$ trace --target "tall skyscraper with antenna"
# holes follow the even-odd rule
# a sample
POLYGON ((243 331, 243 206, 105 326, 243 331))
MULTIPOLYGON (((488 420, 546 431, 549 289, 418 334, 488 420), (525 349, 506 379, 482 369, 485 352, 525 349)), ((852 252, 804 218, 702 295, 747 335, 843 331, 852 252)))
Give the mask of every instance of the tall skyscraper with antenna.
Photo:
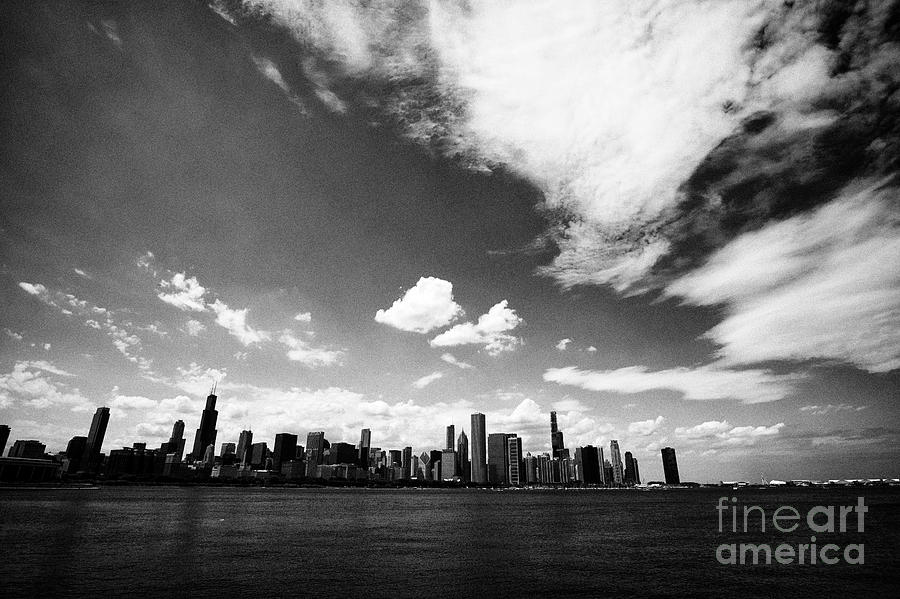
POLYGON ((555 411, 550 411, 551 425, 551 437, 552 457, 557 458, 568 457, 565 448, 563 434, 558 428, 557 421, 557 415, 555 411))
POLYGON ((206 400, 206 405, 202 413, 200 425, 196 432, 192 454, 194 460, 198 461, 203 459, 207 446, 215 444, 217 434, 216 425, 218 413, 216 407, 217 396, 215 394, 216 386, 215 383, 206 400))

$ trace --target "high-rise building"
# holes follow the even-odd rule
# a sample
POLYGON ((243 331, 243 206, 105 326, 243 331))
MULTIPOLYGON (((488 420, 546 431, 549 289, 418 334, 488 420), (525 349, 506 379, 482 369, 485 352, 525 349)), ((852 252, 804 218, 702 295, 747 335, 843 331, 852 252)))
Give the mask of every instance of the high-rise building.
POLYGON ((73 473, 80 471, 87 443, 87 437, 83 436, 75 436, 68 442, 65 453, 69 463, 66 467, 66 472, 73 473))
POLYGON ((604 481, 607 486, 613 484, 613 469, 612 465, 609 460, 604 460, 603 465, 604 481))
POLYGON ((250 446, 249 455, 250 453, 249 462, 252 469, 266 469, 267 465, 268 450, 266 442, 260 442, 258 443, 254 443, 250 446))
POLYGON ((414 458, 412 448, 411 446, 406 446, 402 452, 402 478, 409 479, 414 475, 415 471, 413 464, 414 458))
POLYGON ((296 454, 298 435, 289 433, 280 433, 275 435, 275 440, 273 452, 273 470, 280 473, 283 464, 296 459, 296 454))
POLYGON ((455 425, 450 425, 446 427, 446 443, 444 449, 453 451, 455 442, 455 425))
POLYGON ((639 472, 638 462, 637 458, 633 458, 634 475, 634 479, 635 477, 634 483, 638 485, 641 484, 641 480, 639 472))
POLYGON ((515 434, 510 434, 507 439, 508 483, 512 486, 521 486, 525 481, 525 476, 522 449, 522 439, 515 434))
POLYGON ((613 480, 611 481, 616 485, 622 485, 624 481, 624 475, 622 459, 619 448, 618 441, 616 440, 610 440, 610 457, 613 469, 612 476, 613 480))
POLYGON ((368 428, 362 428, 361 433, 358 455, 358 463, 360 467, 368 468, 369 463, 369 450, 371 446, 371 430, 368 428))
POLYGON ((487 448, 488 452, 488 482, 494 485, 508 484, 508 454, 507 439, 511 436, 507 433, 492 433, 488 435, 487 448))
POLYGON ((174 423, 172 433, 168 442, 163 446, 166 454, 172 453, 176 456, 174 461, 181 462, 183 455, 185 443, 184 434, 185 425, 183 420, 178 420, 174 423))
POLYGON ((608 483, 610 479, 606 477, 605 461, 604 451, 602 447, 597 447, 599 467, 600 477, 600 483, 604 485, 608 483))
POLYGON ((419 457, 419 471, 421 474, 423 479, 427 480, 431 480, 431 457, 427 452, 423 451, 419 457))
POLYGON ((537 476, 537 458, 528 453, 524 458, 526 477, 526 483, 533 484, 540 482, 537 476))
POLYGON ((239 436, 239 439, 236 451, 236 458, 237 462, 243 465, 248 462, 248 453, 252 444, 253 434, 251 430, 242 430, 239 436))
POLYGON ((624 480, 625 484, 633 485, 635 482, 634 461, 632 453, 629 451, 625 451, 625 459, 624 480))
POLYGON ((0 425, 0 456, 1 458, 5 450, 6 444, 8 441, 11 428, 7 425, 0 425))
POLYGON ((596 447, 589 445, 581 448, 581 471, 582 481, 586 484, 599 485, 601 482, 601 468, 600 455, 596 447))
POLYGON ((562 454, 565 450, 563 434, 558 428, 557 421, 557 415, 555 411, 550 411, 551 425, 551 439, 552 455, 554 458, 567 457, 562 454))
POLYGON ((202 467, 206 469, 211 469, 215 464, 215 453, 213 444, 209 444, 204 451, 203 456, 201 463, 202 467))
POLYGON ((469 481, 471 476, 469 460, 469 443, 468 438, 464 430, 460 434, 457 443, 457 474, 465 481, 469 481))
POLYGON ((308 432, 306 447, 307 455, 307 463, 311 465, 316 465, 324 463, 324 453, 326 442, 323 431, 308 432))
POLYGON ((228 456, 232 456, 236 454, 236 444, 233 442, 225 442, 221 444, 220 455, 223 457, 228 456))
POLYGON ((666 484, 676 485, 680 484, 680 480, 677 463, 675 450, 669 446, 661 449, 662 458, 665 480, 666 484))
POLYGON ((217 434, 216 425, 218 413, 215 408, 216 404, 217 396, 211 391, 206 400, 206 404, 201 416, 200 426, 197 430, 195 436, 192 454, 193 459, 196 461, 203 459, 207 446, 215 444, 217 434))
POLYGON ((471 415, 471 431, 472 435, 471 462, 471 481, 478 484, 485 484, 488 482, 486 457, 486 438, 485 415, 481 413, 476 413, 471 415))
POLYGON ((440 478, 444 480, 450 479, 459 475, 459 474, 456 468, 457 461, 456 452, 452 449, 441 451, 440 468, 440 478))
POLYGON ((86 444, 84 456, 82 460, 82 466, 85 470, 92 471, 96 470, 99 466, 101 449, 105 435, 109 419, 109 407, 99 407, 94 414, 86 444))

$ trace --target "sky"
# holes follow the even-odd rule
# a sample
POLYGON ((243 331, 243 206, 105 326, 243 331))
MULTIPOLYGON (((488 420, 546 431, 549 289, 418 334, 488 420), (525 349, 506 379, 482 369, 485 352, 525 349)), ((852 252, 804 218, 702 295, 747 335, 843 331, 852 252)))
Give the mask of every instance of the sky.
POLYGON ((199 2, 3 3, 0 225, 0 421, 12 426, 11 440, 38 438, 54 453, 87 430, 98 405, 112 409, 103 449, 167 441, 175 420, 184 419, 190 444, 209 388, 218 385, 218 442, 235 441, 244 428, 270 443, 276 433, 324 430, 329 441, 357 442, 364 426, 381 449, 441 449, 447 424, 469 431, 471 413, 485 413, 488 432, 517 432, 532 455, 550 450, 549 411, 556 410, 567 446, 618 444, 638 458, 643 480, 662 479, 660 447, 676 448, 682 480, 700 481, 898 476, 900 373, 900 179, 900 2, 659 1, 655 2, 311 2, 295 0, 199 2))

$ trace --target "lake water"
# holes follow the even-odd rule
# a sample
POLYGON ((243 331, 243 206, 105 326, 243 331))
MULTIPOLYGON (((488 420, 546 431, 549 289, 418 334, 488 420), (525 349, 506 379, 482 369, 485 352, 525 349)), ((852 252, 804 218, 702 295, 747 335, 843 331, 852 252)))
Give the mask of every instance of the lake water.
MULTIPOLYGON (((351 596, 506 596, 819 597, 894 596, 900 582, 900 489, 788 490, 529 491, 161 487, 106 487, 94 490, 0 490, 0 594, 4 597, 190 596, 194 597, 351 596), (771 530, 771 514, 780 505, 790 505, 804 514, 815 505, 855 505, 861 495, 868 507, 864 531, 816 535, 819 545, 863 543, 865 564, 721 565, 715 555, 721 543, 810 543, 810 532, 803 523, 795 534, 771 530), (724 495, 738 497, 739 505, 760 504, 770 515, 767 532, 731 533, 727 513, 724 534, 718 531, 717 499, 724 495)), ((850 530, 855 531, 856 514, 849 516, 850 530)))

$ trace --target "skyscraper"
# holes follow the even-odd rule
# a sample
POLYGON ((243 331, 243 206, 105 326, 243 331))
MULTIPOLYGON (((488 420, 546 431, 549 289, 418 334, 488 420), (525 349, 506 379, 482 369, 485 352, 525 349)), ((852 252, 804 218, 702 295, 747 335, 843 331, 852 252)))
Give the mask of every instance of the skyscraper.
POLYGON ((371 430, 368 428, 362 428, 361 433, 358 455, 358 465, 363 468, 368 468, 369 456, 369 450, 371 446, 371 430))
POLYGON ((446 429, 446 440, 445 449, 453 451, 455 443, 455 425, 449 425, 446 429))
POLYGON ((10 434, 10 427, 7 425, 0 425, 0 457, 2 457, 4 451, 10 434))
POLYGON ((78 472, 81 468, 87 444, 87 437, 83 436, 75 436, 68 442, 65 453, 68 460, 68 464, 66 468, 66 472, 73 473, 78 472))
POLYGON ((472 458, 471 465, 471 481, 478 484, 483 484, 488 483, 486 457, 486 438, 485 415, 481 413, 476 413, 471 415, 471 421, 472 443, 471 454, 472 458))
POLYGON ((411 446, 406 446, 402 452, 402 477, 405 479, 409 479, 414 475, 413 462, 413 454, 411 446))
POLYGON ((169 441, 164 446, 165 454, 175 454, 174 462, 182 462, 185 440, 183 437, 185 424, 183 420, 178 420, 174 423, 172 432, 169 441))
POLYGON ((488 435, 488 481, 494 485, 508 484, 508 453, 507 440, 510 434, 504 433, 492 433, 488 435))
POLYGON ((255 443, 250 446, 248 461, 253 469, 265 469, 267 465, 268 450, 266 442, 258 442, 260 443, 255 443))
POLYGON ((315 465, 323 463, 324 459, 325 439, 323 431, 308 432, 306 447, 308 464, 315 465))
POLYGON ((515 434, 510 434, 507 438, 508 481, 511 486, 521 486, 525 481, 524 463, 522 457, 522 439, 515 434))
POLYGON ((248 462, 248 453, 252 444, 253 434, 251 430, 244 430, 240 432, 236 453, 236 458, 237 462, 243 465, 248 462))
POLYGON ((217 433, 216 424, 218 413, 215 408, 216 404, 217 396, 211 391, 206 400, 206 405, 202 413, 200 425, 196 432, 193 447, 192 456, 195 461, 203 460, 207 446, 215 444, 217 433))
POLYGON ((273 470, 277 472, 281 471, 282 464, 291 461, 295 460, 296 456, 297 442, 298 438, 296 434, 286 433, 280 433, 275 435, 275 440, 273 454, 273 470))
POLYGON ((459 436, 457 444, 457 471, 459 476, 465 481, 469 481, 471 476, 469 460, 469 443, 468 438, 464 430, 462 430, 459 436))
POLYGON ((589 445, 581 448, 582 481, 586 484, 599 484, 602 482, 601 473, 601 466, 600 455, 596 447, 589 445))
POLYGON ((558 429, 557 420, 557 415, 555 411, 550 411, 551 425, 551 440, 552 454, 553 458, 568 457, 563 455, 565 446, 564 445, 563 433, 558 429))
POLYGON ((440 478, 444 480, 459 476, 459 472, 457 470, 457 459, 456 452, 451 449, 446 449, 441 452, 440 467, 440 478))
POLYGON ((109 407, 99 407, 94 414, 86 444, 84 456, 82 460, 82 466, 85 470, 92 471, 96 469, 99 465, 100 454, 109 419, 109 407))
POLYGON ((641 480, 639 472, 638 462, 637 458, 633 458, 634 474, 634 479, 635 477, 634 483, 639 485, 640 483, 641 485, 641 480))
POLYGON ((624 480, 625 484, 635 484, 634 460, 631 452, 626 450, 625 455, 625 461, 624 480))
POLYGON ((677 463, 675 450, 670 447, 661 448, 661 453, 666 484, 676 485, 680 484, 680 480, 677 463))
POLYGON ((612 476, 613 478, 612 483, 616 485, 621 485, 624 481, 624 476, 622 459, 619 448, 618 441, 616 440, 610 440, 610 456, 612 467, 612 476))

